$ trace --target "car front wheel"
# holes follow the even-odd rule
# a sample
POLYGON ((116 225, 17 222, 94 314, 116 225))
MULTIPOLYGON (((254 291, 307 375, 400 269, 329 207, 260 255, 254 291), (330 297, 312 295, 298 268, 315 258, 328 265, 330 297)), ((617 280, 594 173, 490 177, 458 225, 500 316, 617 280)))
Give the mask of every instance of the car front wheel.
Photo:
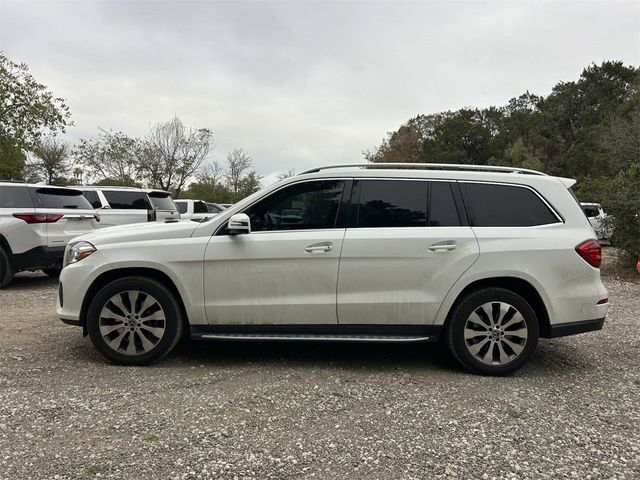
POLYGON ((447 342, 452 353, 461 364, 473 372, 488 375, 505 375, 513 372, 522 367, 531 357, 537 345, 539 334, 538 321, 534 310, 526 300, 512 291, 500 288, 486 288, 471 293, 462 299, 454 309, 446 334, 447 342))
POLYGON ((157 361, 169 353, 179 341, 184 329, 184 320, 181 308, 173 293, 161 283, 153 279, 142 277, 126 277, 114 281, 104 286, 92 300, 87 313, 87 329, 93 344, 105 357, 115 363, 125 365, 143 365, 157 361))

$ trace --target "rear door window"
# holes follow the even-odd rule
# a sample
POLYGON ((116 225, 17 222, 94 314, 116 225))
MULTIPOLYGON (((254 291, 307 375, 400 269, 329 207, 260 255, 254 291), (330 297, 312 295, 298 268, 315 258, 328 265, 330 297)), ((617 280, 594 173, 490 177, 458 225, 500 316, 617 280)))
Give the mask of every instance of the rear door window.
POLYGON ((528 188, 518 186, 459 182, 466 207, 473 226, 486 227, 518 227, 544 225, 560 222, 557 217, 536 193, 528 188))
POLYGON ((356 222, 356 227, 394 227, 459 226, 460 222, 450 182, 439 182, 404 180, 364 180, 359 182, 359 198, 356 222))
POLYGON ((94 208, 101 208, 102 204, 96 191, 85 191, 84 190, 83 195, 89 202, 92 206, 94 208))
POLYGON ((29 190, 26 186, 10 185, 8 186, 0 186, 0 208, 33 208, 34 206, 29 190))
POLYGON ((43 187, 39 188, 34 188, 33 190, 37 199, 36 207, 47 208, 72 209, 93 210, 93 207, 80 191, 76 190, 47 187, 43 187))
POLYGON ((151 210, 152 208, 148 197, 145 192, 139 192, 122 190, 102 190, 103 193, 109 204, 112 209, 130 209, 151 210))
POLYGON ((178 210, 178 212, 182 214, 187 213, 188 207, 188 203, 184 201, 176 201, 175 203, 178 210))
POLYGON ((195 201, 194 204, 194 213, 209 213, 206 203, 201 201, 195 201))

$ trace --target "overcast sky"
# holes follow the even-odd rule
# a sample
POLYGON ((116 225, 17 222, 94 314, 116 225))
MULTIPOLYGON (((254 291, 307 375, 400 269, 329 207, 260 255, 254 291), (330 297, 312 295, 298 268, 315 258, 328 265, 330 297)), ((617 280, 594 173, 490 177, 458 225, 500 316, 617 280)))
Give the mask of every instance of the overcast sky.
POLYGON ((362 151, 378 144, 384 135, 414 115, 471 106, 500 105, 526 90, 546 95, 558 80, 575 80, 587 64, 613 59, 640 66, 640 1, 486 2, 312 2, 64 1, 0 0, 0 47, 12 60, 28 63, 35 77, 68 102, 75 125, 67 131, 69 142, 95 135, 98 127, 117 129, 134 136, 143 135, 151 123, 167 120, 176 114, 190 126, 213 129, 216 145, 212 158, 222 161, 227 151, 240 146, 253 156, 258 172, 268 176, 292 168, 298 171, 319 164, 362 161, 362 151))

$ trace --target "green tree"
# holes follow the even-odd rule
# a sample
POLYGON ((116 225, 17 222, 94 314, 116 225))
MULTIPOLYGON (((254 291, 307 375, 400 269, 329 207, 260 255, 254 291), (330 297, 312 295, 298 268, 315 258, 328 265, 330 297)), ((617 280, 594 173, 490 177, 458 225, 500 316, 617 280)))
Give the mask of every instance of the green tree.
POLYGON ((0 179, 9 180, 25 180, 25 172, 26 156, 21 148, 16 143, 12 138, 0 137, 0 179))
POLYGON ((139 155, 140 141, 121 132, 117 132, 101 129, 95 138, 81 139, 75 150, 74 155, 76 162, 86 167, 87 177, 95 182, 101 182, 106 181, 113 185, 133 186, 141 183, 140 171, 141 171, 139 155))
POLYGON ((0 51, 0 138, 4 139, 2 143, 13 141, 19 148, 32 148, 44 133, 50 133, 65 132, 65 127, 71 124, 69 110, 63 98, 56 97, 48 90, 46 86, 36 81, 30 73, 27 65, 23 63, 18 64, 11 61, 0 51))

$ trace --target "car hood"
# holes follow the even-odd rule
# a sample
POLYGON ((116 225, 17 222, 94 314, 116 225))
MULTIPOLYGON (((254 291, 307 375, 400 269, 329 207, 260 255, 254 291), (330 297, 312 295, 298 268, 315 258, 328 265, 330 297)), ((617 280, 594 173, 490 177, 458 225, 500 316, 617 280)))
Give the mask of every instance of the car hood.
POLYGON ((91 242, 94 246, 118 243, 153 240, 161 240, 179 238, 189 238, 200 223, 184 220, 184 221, 168 222, 164 223, 158 222, 141 223, 107 227, 76 238, 75 240, 81 240, 91 242))

